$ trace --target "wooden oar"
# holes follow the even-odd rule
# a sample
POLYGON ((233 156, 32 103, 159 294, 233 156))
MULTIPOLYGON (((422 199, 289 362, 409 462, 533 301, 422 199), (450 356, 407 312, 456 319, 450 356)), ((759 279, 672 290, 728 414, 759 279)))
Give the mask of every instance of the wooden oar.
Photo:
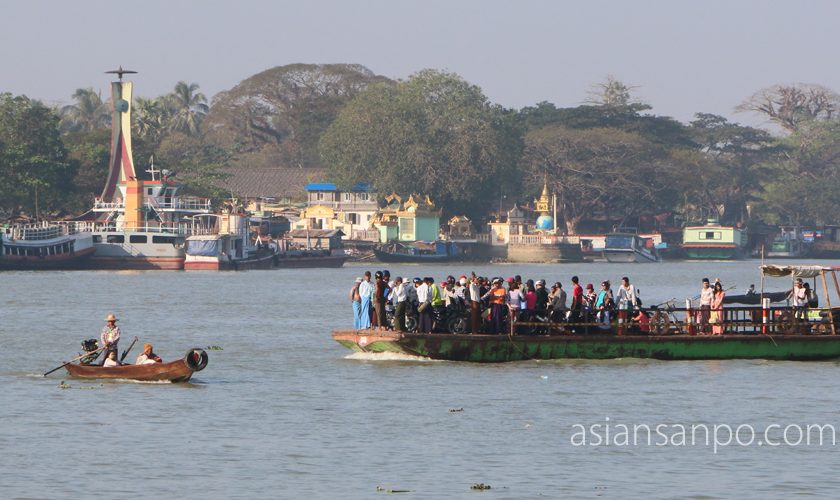
POLYGON ((69 364, 84 358, 92 355, 97 354, 108 347, 104 346, 96 350, 85 353, 47 372, 43 376, 45 377, 50 374, 64 367, 69 364))
POLYGON ((119 361, 120 361, 121 364, 126 357, 128 353, 133 347, 138 340, 138 337, 135 336, 132 342, 129 346, 123 353, 119 361))

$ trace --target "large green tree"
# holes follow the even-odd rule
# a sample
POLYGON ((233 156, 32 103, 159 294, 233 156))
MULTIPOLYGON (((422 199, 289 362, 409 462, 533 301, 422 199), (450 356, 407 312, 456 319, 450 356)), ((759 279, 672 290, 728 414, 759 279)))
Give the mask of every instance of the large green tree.
POLYGON ((575 234, 581 220, 598 216, 621 226, 642 215, 653 214, 663 209, 671 201, 674 171, 665 149, 638 134, 610 128, 574 129, 556 126, 549 126, 529 131, 525 139, 525 150, 521 166, 531 186, 540 186, 545 178, 549 187, 557 196, 558 216, 563 221, 567 233, 575 234))
POLYGON ((0 94, 0 194, 0 207, 8 214, 23 210, 34 215, 37 207, 42 213, 61 209, 65 193, 72 188, 71 182, 75 172, 75 164, 69 160, 59 132, 59 117, 55 111, 25 96, 14 96, 8 93, 0 94))
POLYGON ((352 64, 291 64, 270 69, 247 78, 233 88, 215 96, 204 127, 211 140, 229 149, 268 158, 274 165, 299 166, 319 166, 318 145, 321 135, 333 121, 342 107, 356 95, 373 83, 389 81, 386 77, 379 76, 363 66, 352 64))
POLYGON ((691 158, 690 153, 679 156, 691 174, 692 182, 684 188, 693 198, 693 203, 685 207, 689 218, 700 219, 713 215, 725 223, 747 222, 749 216, 747 210, 748 204, 755 202, 763 189, 763 182, 774 174, 776 162, 781 158, 785 148, 766 131, 729 122, 726 118, 713 114, 697 113, 689 129, 693 139, 697 144, 702 158, 691 158))
POLYGON ((424 70, 397 84, 379 84, 361 93, 346 106, 321 139, 321 153, 330 178, 345 187, 361 182, 370 184, 380 193, 396 192, 400 194, 419 193, 429 195, 449 213, 463 213, 475 219, 482 219, 499 198, 500 193, 517 193, 519 180, 515 167, 522 150, 521 131, 517 128, 514 114, 491 104, 480 88, 467 82, 457 75, 431 70, 424 70))

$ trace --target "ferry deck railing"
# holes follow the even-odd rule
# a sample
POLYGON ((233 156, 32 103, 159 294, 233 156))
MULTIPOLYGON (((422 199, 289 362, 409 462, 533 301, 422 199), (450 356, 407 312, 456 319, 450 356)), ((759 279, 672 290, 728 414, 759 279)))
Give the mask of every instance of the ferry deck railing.
MULTIPOLYGON (((510 315, 505 320, 506 330, 503 334, 517 335, 530 334, 556 335, 569 334, 666 335, 695 335, 699 336, 714 335, 718 331, 723 335, 800 335, 805 334, 834 335, 840 327, 840 308, 819 307, 798 309, 788 306, 781 306, 764 308, 760 306, 726 307, 722 309, 719 321, 711 320, 710 310, 702 310, 694 308, 643 308, 649 318, 648 331, 641 331, 639 323, 632 320, 631 311, 611 310, 609 322, 600 322, 597 315, 584 314, 590 319, 576 322, 558 321, 531 321, 525 320, 509 321, 510 315)), ((639 311, 633 311, 634 316, 639 311)))

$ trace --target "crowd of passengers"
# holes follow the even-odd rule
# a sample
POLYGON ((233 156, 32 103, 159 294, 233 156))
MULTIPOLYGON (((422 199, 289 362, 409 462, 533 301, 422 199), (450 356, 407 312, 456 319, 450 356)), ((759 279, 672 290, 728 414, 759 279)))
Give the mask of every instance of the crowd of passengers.
POLYGON ((461 315, 469 322, 465 333, 491 333, 504 334, 522 332, 515 324, 552 323, 566 323, 571 331, 583 326, 609 330, 612 321, 619 311, 627 311, 628 329, 642 333, 650 332, 650 317, 642 308, 639 293, 627 277, 623 277, 618 288, 614 291, 609 281, 602 281, 597 292, 592 284, 581 285, 577 276, 571 278, 571 291, 568 295, 561 282, 555 282, 548 289, 544 280, 523 280, 519 275, 505 279, 500 277, 490 278, 475 275, 449 276, 439 284, 432 277, 392 278, 388 270, 375 272, 372 276, 369 271, 357 279, 350 292, 354 315, 354 329, 393 329, 406 332, 406 317, 416 315, 419 333, 446 332, 445 318, 461 315))

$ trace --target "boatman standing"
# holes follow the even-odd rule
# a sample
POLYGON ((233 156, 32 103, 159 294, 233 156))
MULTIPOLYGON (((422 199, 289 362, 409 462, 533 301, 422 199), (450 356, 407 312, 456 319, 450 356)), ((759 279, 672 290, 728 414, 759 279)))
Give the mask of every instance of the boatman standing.
POLYGON ((110 314, 105 318, 106 324, 102 329, 100 338, 101 342, 101 346, 106 346, 105 355, 105 359, 107 359, 111 352, 118 353, 118 342, 120 338, 120 330, 118 326, 116 326, 117 319, 114 314, 110 314))

